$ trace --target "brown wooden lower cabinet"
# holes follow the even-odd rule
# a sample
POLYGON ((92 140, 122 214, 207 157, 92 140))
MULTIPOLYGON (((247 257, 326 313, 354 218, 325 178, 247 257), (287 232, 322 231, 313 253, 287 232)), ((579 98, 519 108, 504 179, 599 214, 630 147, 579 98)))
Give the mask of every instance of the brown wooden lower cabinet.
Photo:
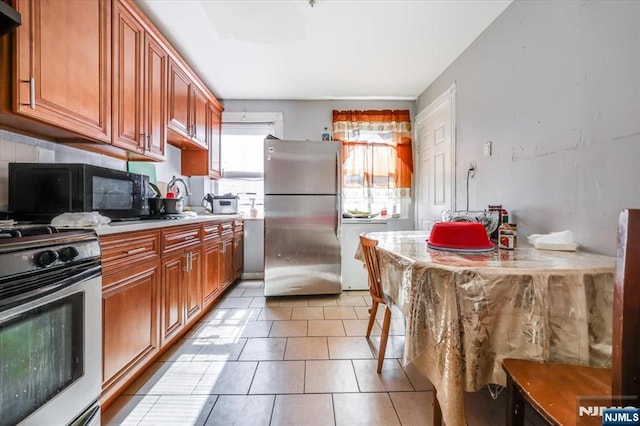
POLYGON ((143 369, 159 350, 159 306, 158 301, 160 285, 160 262, 155 260, 103 277, 103 399, 107 399, 138 372, 143 369))
POLYGON ((155 230, 123 233, 100 237, 103 254, 103 346, 103 390, 101 400, 103 410, 152 362, 188 329, 241 273, 241 262, 237 255, 242 251, 242 234, 227 232, 231 227, 230 220, 217 223, 207 222, 201 225, 181 225, 155 230))

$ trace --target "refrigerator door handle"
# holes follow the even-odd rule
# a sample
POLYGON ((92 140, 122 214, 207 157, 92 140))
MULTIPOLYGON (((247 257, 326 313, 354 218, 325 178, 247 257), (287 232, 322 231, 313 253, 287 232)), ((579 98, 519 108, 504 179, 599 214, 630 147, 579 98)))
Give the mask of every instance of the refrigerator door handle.
POLYGON ((337 209, 336 236, 337 240, 340 241, 341 237, 342 210, 341 205, 341 164, 340 151, 342 150, 337 150, 336 153, 336 211, 337 209))

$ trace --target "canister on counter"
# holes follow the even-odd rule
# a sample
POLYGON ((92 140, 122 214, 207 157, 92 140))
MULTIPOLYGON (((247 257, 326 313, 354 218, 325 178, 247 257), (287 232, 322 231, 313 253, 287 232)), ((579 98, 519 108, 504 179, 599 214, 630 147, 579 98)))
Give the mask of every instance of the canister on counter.
POLYGON ((502 218, 503 222, 498 229, 498 248, 506 250, 512 250, 516 247, 517 243, 517 225, 508 223, 508 212, 504 209, 502 218))

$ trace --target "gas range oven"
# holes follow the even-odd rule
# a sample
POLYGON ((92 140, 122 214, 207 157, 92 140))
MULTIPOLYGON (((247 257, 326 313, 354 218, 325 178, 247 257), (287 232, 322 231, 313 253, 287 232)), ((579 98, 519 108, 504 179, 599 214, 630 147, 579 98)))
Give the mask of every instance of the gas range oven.
POLYGON ((101 390, 102 347, 101 256, 98 238, 93 230, 60 230, 48 225, 0 227, 0 381, 2 388, 0 395, 0 425, 29 424, 100 425, 100 411, 98 400, 101 390))

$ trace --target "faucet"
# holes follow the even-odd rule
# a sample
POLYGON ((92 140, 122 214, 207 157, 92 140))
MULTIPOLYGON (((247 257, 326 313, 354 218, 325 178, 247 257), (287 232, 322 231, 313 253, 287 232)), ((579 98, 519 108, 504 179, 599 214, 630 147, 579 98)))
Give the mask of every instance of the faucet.
POLYGON ((190 196, 191 194, 189 187, 185 181, 181 178, 176 178, 178 177, 174 176, 173 177, 169 182, 167 185, 167 190, 170 191, 173 186, 178 182, 182 183, 185 189, 185 193, 184 196, 190 196))

